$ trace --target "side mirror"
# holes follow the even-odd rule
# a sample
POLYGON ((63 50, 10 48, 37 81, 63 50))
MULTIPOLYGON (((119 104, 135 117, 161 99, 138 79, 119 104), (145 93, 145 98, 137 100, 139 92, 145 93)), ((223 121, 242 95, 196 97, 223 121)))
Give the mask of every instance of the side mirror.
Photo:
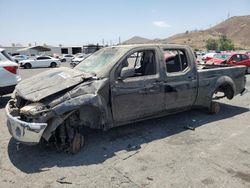
POLYGON ((135 69, 134 68, 124 67, 121 71, 120 75, 120 79, 124 79, 129 77, 133 77, 135 74, 135 69))

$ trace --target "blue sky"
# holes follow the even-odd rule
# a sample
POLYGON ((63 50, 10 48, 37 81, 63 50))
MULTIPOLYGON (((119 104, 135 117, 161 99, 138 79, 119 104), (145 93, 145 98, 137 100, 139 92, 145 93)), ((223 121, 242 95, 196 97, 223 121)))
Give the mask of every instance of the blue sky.
POLYGON ((105 42, 117 44, 120 36, 121 42, 135 35, 152 39, 155 38, 166 38, 170 36, 187 30, 202 29, 206 29, 226 19, 228 15, 233 16, 250 15, 250 0, 188 0, 184 1, 150 0, 104 0, 106 1, 81 0, 0 0, 0 16, 1 20, 0 35, 0 45, 6 46, 12 43, 19 43, 25 46, 29 43, 46 44, 58 46, 60 44, 65 45, 81 45, 89 43, 98 43, 102 44, 103 38, 105 42))

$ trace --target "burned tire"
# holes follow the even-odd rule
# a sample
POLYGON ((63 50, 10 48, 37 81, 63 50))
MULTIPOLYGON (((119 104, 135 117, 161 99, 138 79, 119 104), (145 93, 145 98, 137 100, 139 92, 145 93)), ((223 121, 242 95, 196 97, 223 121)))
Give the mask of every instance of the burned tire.
POLYGON ((70 144, 69 152, 73 154, 75 154, 79 152, 84 145, 85 141, 85 137, 79 133, 77 132, 76 132, 70 144))
POLYGON ((54 68, 58 65, 54 62, 51 62, 50 67, 52 68, 54 68))
POLYGON ((26 63, 25 65, 24 63, 24 68, 27 69, 33 68, 32 67, 30 63, 26 63))
POLYGON ((220 110, 220 104, 216 102, 213 102, 212 100, 211 105, 209 109, 209 113, 212 114, 218 114, 220 110))

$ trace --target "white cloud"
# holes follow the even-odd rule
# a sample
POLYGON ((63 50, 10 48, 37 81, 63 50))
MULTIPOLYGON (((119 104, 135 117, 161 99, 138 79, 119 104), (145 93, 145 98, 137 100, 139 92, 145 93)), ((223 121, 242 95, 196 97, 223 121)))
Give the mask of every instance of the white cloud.
POLYGON ((172 27, 170 25, 163 21, 154 21, 153 24, 158 27, 165 28, 172 27))

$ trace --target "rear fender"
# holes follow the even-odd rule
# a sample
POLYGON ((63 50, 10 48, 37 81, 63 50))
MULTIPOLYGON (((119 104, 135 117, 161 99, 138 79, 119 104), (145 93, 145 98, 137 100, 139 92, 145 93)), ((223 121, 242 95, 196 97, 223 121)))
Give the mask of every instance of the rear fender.
POLYGON ((216 91, 221 87, 222 87, 224 92, 228 99, 232 99, 234 96, 236 92, 236 87, 233 80, 228 76, 223 76, 219 78, 216 83, 213 91, 211 94, 211 96, 213 95, 215 91, 216 91))

